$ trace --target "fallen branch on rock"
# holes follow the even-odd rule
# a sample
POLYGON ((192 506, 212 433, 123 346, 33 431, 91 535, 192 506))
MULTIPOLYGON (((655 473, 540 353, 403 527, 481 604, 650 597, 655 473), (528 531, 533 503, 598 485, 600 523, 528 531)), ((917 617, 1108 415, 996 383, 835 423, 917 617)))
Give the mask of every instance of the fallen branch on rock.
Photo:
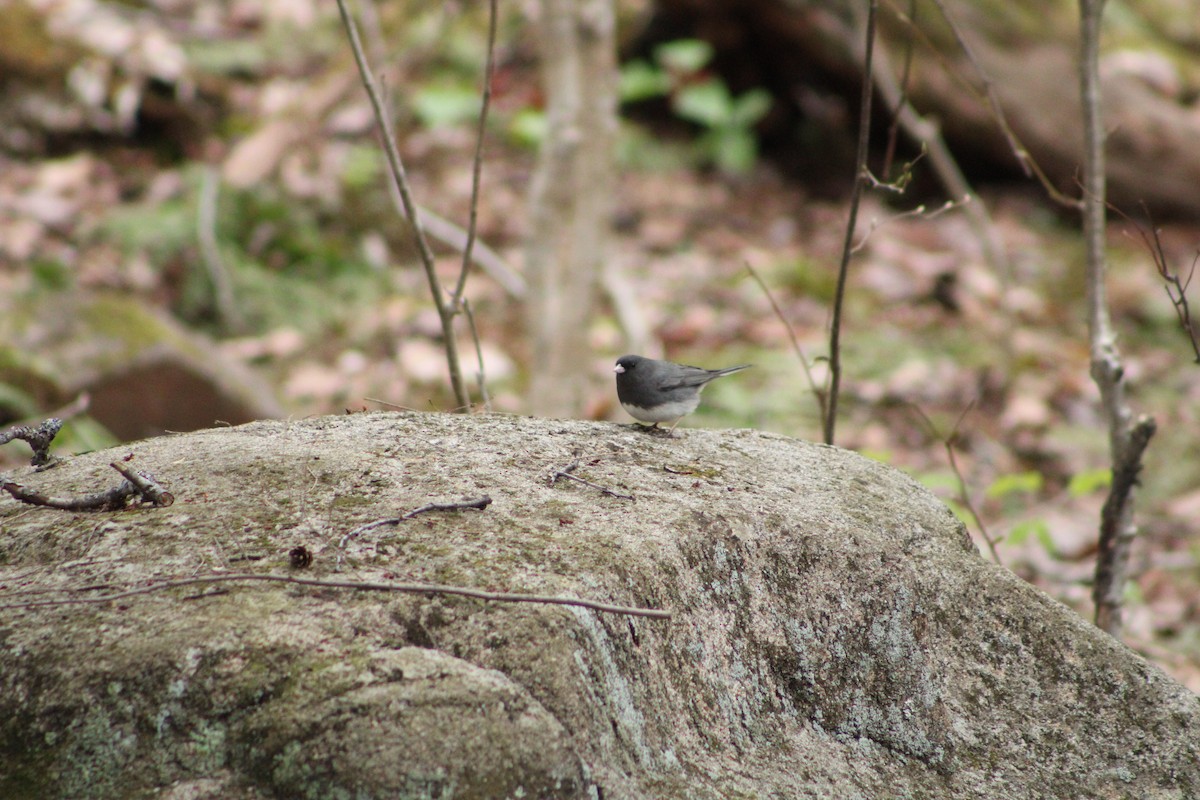
POLYGON ((55 498, 0 476, 0 487, 17 500, 32 505, 71 511, 113 511, 127 508, 135 499, 138 504, 147 504, 157 507, 170 506, 174 500, 173 495, 167 491, 151 476, 146 473, 131 470, 114 462, 109 464, 125 478, 120 485, 104 491, 77 497, 55 498))
POLYGON ((17 426, 0 433, 0 445, 19 439, 27 442, 33 450, 31 465, 35 467, 44 467, 50 464, 52 458, 49 453, 49 448, 53 440, 63 425, 63 420, 55 416, 44 421, 36 427, 26 426, 17 426))
POLYGON ((41 608, 48 607, 106 603, 186 586, 235 582, 274 582, 321 588, 469 597, 491 602, 524 603, 576 606, 601 612, 662 619, 669 619, 673 613, 667 610, 617 605, 569 597, 497 592, 448 585, 421 583, 385 583, 313 579, 271 574, 227 574, 202 576, 175 580, 168 580, 142 587, 108 594, 88 597, 72 597, 0 604, 0 610, 41 608))
POLYGON ((486 495, 475 498, 465 498, 461 501, 448 503, 430 503, 413 510, 399 517, 380 519, 358 527, 345 534, 339 542, 338 547, 339 552, 336 569, 340 570, 345 547, 349 540, 377 527, 382 527, 386 525, 397 525, 420 514, 435 511, 443 511, 473 509, 484 510, 492 503, 492 499, 486 495))
POLYGON ((551 473, 549 480, 549 484, 553 486, 559 478, 565 478, 588 486, 598 490, 605 494, 616 498, 636 501, 635 496, 623 494, 604 486, 590 481, 572 474, 571 473, 580 466, 579 461, 575 461, 568 465, 551 473))

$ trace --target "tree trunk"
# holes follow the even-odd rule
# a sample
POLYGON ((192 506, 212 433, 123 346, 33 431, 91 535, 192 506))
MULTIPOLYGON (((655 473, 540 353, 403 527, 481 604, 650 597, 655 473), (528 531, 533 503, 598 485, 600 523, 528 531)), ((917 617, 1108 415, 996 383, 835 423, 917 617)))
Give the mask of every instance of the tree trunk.
POLYGON ((591 361, 587 340, 599 278, 606 255, 614 171, 612 146, 616 128, 615 18, 611 0, 543 0, 541 27, 543 81, 546 89, 548 129, 533 183, 531 205, 532 231, 527 253, 530 294, 527 309, 527 326, 532 344, 531 412, 546 416, 568 416, 580 413, 591 361))

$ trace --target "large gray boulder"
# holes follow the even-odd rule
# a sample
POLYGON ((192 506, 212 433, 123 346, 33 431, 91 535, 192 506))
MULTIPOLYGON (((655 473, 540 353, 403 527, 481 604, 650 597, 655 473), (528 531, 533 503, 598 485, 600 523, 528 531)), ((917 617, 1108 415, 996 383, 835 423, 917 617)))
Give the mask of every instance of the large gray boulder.
POLYGON ((845 451, 758 432, 683 430, 671 439, 612 424, 427 414, 365 414, 287 422, 273 421, 148 440, 11 478, 53 496, 94 491, 114 482, 109 463, 132 453, 130 465, 150 472, 176 496, 172 507, 81 514, 0 501, 0 795, 6 798, 936 798, 1186 798, 1200 796, 1200 704, 1196 696, 1086 621, 977 554, 956 519, 928 492, 899 472, 845 451), (582 608, 257 581, 198 584, 96 604, 28 605, 56 600, 85 600, 174 579, 237 573, 274 574, 332 582, 433 583, 670 609, 669 621, 582 608), (485 510, 435 511, 371 530, 341 542, 354 527, 433 503, 487 494, 495 501, 485 510), (631 499, 550 474, 577 462, 573 474, 631 499), (301 546, 315 557, 308 568, 290 567, 289 553, 301 546))

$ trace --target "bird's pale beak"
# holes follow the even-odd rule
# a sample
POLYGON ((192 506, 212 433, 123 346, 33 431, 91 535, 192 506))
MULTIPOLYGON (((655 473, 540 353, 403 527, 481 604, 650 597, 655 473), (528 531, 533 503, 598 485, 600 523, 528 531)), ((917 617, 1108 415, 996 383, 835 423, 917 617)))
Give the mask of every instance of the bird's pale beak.
POLYGON ((613 369, 614 373, 620 374, 625 372, 625 368, 622 365, 618 364, 613 369))

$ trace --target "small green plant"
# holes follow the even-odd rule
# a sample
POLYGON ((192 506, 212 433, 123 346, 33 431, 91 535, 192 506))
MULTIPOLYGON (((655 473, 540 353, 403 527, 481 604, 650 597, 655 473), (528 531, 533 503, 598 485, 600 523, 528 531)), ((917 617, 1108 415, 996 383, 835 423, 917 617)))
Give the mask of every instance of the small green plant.
POLYGON ((1007 543, 1015 546, 1020 545, 1030 538, 1034 538, 1048 554, 1055 555, 1056 549, 1050 531, 1048 523, 1042 519, 1031 519, 1015 523, 1010 530, 1006 538, 1007 543))
POLYGON ((1104 489, 1108 489, 1112 481, 1112 470, 1108 468, 1098 468, 1080 472, 1072 476, 1067 487, 1068 494, 1074 498, 1082 497, 1104 489))
POLYGON ((440 82, 419 88, 413 98, 413 111, 420 122, 427 128, 436 130, 467 124, 479 117, 481 102, 479 90, 475 87, 444 82, 440 82))
POLYGON ((622 67, 620 79, 620 97, 623 102, 635 102, 661 97, 669 98, 671 108, 677 116, 698 126, 703 132, 695 144, 699 160, 732 174, 744 174, 754 166, 758 156, 758 140, 754 127, 771 107, 771 96, 765 89, 757 88, 736 96, 720 77, 704 72, 714 56, 712 48, 706 41, 688 39, 665 43, 654 49, 653 64, 642 60, 631 61, 622 67))
POLYGON ((1039 472, 1033 471, 999 475, 986 490, 985 495, 988 499, 998 501, 1007 513, 1014 513, 1024 505, 1027 498, 1035 496, 1042 490, 1044 483, 1043 477, 1039 472))

